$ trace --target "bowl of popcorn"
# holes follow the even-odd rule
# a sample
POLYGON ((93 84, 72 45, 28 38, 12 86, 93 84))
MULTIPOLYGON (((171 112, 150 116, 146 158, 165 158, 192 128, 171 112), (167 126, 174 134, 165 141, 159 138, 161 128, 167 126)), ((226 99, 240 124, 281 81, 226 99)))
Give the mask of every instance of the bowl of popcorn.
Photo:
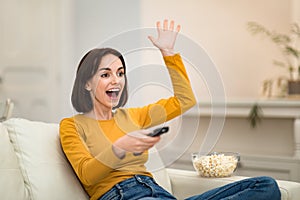
POLYGON ((192 156, 193 166, 200 176, 205 177, 226 177, 231 176, 236 169, 238 163, 240 159, 240 155, 238 153, 232 152, 212 152, 214 153, 210 153, 207 155, 202 155, 199 153, 193 153, 192 156))

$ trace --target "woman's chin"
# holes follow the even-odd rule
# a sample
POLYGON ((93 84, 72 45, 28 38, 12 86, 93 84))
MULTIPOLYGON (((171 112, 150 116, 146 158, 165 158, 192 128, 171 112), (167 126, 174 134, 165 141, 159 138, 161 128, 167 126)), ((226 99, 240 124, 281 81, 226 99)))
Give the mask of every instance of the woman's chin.
POLYGON ((117 106, 119 102, 119 99, 115 100, 112 100, 110 103, 110 105, 112 108, 117 106))

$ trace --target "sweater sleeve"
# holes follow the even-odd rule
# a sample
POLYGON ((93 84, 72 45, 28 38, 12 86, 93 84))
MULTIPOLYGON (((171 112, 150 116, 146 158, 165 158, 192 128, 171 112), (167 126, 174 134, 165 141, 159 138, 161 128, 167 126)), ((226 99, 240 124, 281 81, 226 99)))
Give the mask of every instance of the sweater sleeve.
POLYGON ((179 115, 185 112, 196 104, 196 100, 193 92, 189 78, 182 60, 180 55, 178 54, 173 55, 175 56, 170 56, 164 57, 164 60, 169 72, 171 79, 173 87, 174 95, 173 99, 174 97, 180 104, 180 111, 179 115))
POLYGON ((60 126, 60 139, 63 150, 78 177, 84 185, 92 185, 96 183, 101 179, 105 177, 120 163, 120 159, 113 154, 112 146, 111 144, 107 144, 104 150, 100 154, 95 157, 91 155, 79 133, 80 131, 80 127, 77 127, 75 123, 73 118, 66 118, 61 121, 60 126))
POLYGON ((168 56, 164 57, 164 60, 171 78, 173 90, 174 95, 166 99, 162 99, 154 103, 141 108, 135 109, 130 110, 130 115, 135 116, 139 116, 137 123, 141 126, 146 128, 152 126, 160 124, 172 119, 182 114, 195 105, 196 101, 187 73, 180 55, 176 54, 173 56, 168 56))

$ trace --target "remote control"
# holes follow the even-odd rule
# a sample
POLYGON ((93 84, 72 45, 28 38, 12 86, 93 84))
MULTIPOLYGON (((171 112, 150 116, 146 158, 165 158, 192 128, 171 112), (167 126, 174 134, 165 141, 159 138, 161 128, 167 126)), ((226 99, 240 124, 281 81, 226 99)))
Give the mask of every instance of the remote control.
POLYGON ((153 137, 160 136, 162 134, 163 134, 169 131, 169 127, 167 126, 163 127, 161 127, 154 130, 152 133, 151 133, 147 135, 153 137))

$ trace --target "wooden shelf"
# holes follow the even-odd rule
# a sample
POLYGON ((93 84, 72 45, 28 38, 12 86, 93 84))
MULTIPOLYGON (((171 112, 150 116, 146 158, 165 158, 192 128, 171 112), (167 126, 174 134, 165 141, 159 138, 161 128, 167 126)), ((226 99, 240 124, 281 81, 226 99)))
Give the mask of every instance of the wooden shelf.
POLYGON ((251 109, 254 104, 258 104, 262 109, 264 117, 287 118, 300 118, 300 100, 276 99, 263 99, 259 100, 230 100, 223 102, 218 101, 214 102, 205 101, 199 103, 184 115, 191 116, 216 116, 220 117, 224 116, 229 117, 247 117, 251 109))

